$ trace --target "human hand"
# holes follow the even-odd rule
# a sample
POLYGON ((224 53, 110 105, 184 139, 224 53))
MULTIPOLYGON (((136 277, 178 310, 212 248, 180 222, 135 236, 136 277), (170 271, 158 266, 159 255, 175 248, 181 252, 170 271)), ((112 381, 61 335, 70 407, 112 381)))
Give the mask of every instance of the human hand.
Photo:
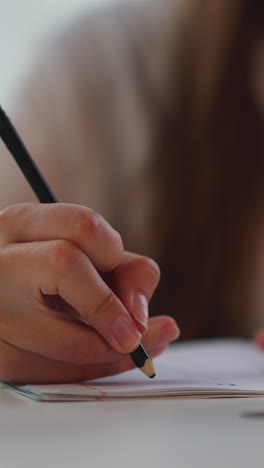
POLYGON ((254 341, 259 349, 260 349, 264 350, 264 329, 259 329, 254 335, 254 341))
POLYGON ((153 357, 160 352, 178 335, 177 327, 171 318, 163 316, 148 320, 146 316, 146 306, 156 288, 159 278, 158 268, 152 260, 129 253, 124 252, 120 235, 100 216, 87 208, 75 205, 61 204, 42 205, 38 204, 21 204, 9 207, 0 214, 0 380, 21 382, 62 382, 89 379, 121 372, 135 366, 127 353, 136 349, 141 340, 153 357))

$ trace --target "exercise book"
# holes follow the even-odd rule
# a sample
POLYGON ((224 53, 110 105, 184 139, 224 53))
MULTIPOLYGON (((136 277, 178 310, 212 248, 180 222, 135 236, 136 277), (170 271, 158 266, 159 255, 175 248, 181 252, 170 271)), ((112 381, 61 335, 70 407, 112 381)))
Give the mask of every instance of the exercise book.
POLYGON ((264 351, 258 350, 252 341, 233 339, 224 339, 220 340, 206 340, 178 343, 170 346, 168 350, 155 359, 156 377, 153 379, 149 379, 137 369, 114 376, 76 383, 44 385, 15 385, 5 382, 5 387, 26 397, 41 401, 99 401, 111 399, 165 397, 191 398, 252 397, 264 396, 264 351))

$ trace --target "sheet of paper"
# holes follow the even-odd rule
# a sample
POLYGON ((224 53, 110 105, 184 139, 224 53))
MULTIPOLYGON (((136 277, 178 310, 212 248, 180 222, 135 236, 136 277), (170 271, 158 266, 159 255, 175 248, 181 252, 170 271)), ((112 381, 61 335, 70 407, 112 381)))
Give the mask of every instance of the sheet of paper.
POLYGON ((250 396, 257 396, 264 395, 264 352, 259 351, 252 342, 241 340, 208 340, 185 343, 181 343, 174 345, 160 357, 155 360, 155 364, 157 375, 155 379, 150 380, 137 369, 119 375, 76 384, 40 385, 27 385, 18 387, 12 386, 14 390, 28 397, 44 401, 98 400, 112 398, 138 398, 164 396, 193 397, 250 396))

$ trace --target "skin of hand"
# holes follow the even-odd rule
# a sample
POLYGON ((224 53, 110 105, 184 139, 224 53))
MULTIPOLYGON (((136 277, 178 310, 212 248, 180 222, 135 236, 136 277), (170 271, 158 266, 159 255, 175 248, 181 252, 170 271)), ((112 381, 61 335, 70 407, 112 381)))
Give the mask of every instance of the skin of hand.
POLYGON ((259 349, 262 350, 264 350, 264 329, 262 328, 257 331, 254 336, 254 341, 259 349))
POLYGON ((120 235, 98 214, 85 207, 67 204, 32 204, 13 205, 0 212, 0 380, 16 382, 47 383, 77 381, 115 374, 135 367, 128 353, 136 349, 142 340, 151 356, 156 356, 166 348, 169 342, 175 340, 180 333, 173 319, 167 316, 162 316, 148 319, 148 304, 159 281, 159 270, 155 262, 148 258, 124 251, 120 235))

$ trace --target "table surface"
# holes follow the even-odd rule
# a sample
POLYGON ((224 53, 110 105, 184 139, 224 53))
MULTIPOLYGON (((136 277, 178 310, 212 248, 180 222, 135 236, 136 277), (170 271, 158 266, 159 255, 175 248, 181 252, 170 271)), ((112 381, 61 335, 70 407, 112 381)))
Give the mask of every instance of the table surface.
POLYGON ((246 413, 264 411, 264 398, 250 399, 187 399, 163 398, 97 402, 53 403, 42 403, 23 398, 4 389, 0 389, 0 463, 3 468, 45 468, 50 467, 77 468, 87 466, 94 468, 112 467, 119 468, 151 467, 153 468, 174 467, 216 468, 221 467, 244 468, 262 466, 264 457, 264 417, 245 417, 246 413))

